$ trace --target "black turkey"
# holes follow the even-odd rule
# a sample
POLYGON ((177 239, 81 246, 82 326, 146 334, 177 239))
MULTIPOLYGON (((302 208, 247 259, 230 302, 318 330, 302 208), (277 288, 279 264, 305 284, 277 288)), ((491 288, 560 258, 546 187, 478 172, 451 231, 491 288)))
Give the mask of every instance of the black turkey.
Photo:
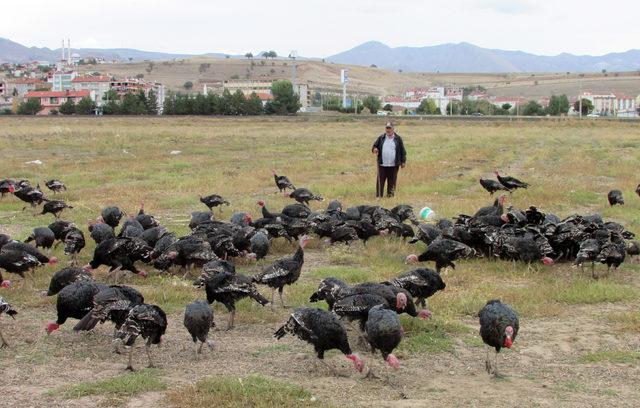
POLYGON ((114 338, 129 348, 129 354, 127 370, 134 371, 132 364, 133 346, 137 337, 142 336, 146 341, 145 345, 149 363, 148 367, 154 367, 151 354, 150 346, 153 344, 160 344, 167 327, 167 318, 165 312, 159 307, 155 305, 142 304, 132 308, 123 324, 116 334, 114 338))
POLYGON ((119 224, 121 219, 124 215, 119 208, 114 206, 115 207, 107 207, 102 210, 101 216, 105 223, 106 223, 115 229, 119 224))
POLYGON ((43 205, 43 209, 41 213, 43 215, 49 213, 53 214, 55 218, 60 218, 61 212, 65 209, 73 209, 73 207, 67 204, 63 201, 57 200, 45 200, 45 204, 43 205))
POLYGON ((193 341, 196 346, 196 356, 202 353, 202 348, 206 342, 211 350, 214 346, 213 341, 208 340, 210 328, 214 326, 214 319, 213 312, 207 303, 202 301, 194 301, 186 306, 183 323, 191 336, 193 341), (198 340, 200 344, 198 348, 198 340))
POLYGON ((283 307, 286 307, 283 298, 283 290, 285 285, 290 285, 296 282, 300 276, 302 266, 304 262, 304 249, 310 239, 307 235, 300 237, 300 242, 296 253, 291 257, 280 259, 269 266, 264 268, 262 272, 253 276, 252 280, 257 283, 266 285, 272 288, 272 294, 271 301, 273 306, 275 295, 275 290, 278 289, 281 303, 283 307))
POLYGON ((498 191, 509 191, 509 189, 508 189, 499 182, 494 180, 480 178, 479 181, 480 185, 491 195, 498 191))
POLYGON ((475 254, 474 250, 468 246, 460 242, 445 238, 439 238, 432 242, 422 254, 418 256, 414 254, 407 256, 406 261, 408 263, 412 263, 430 261, 435 261, 436 271, 440 272, 443 267, 449 266, 455 269, 454 261, 461 258, 469 257, 475 254))
POLYGON ((371 308, 368 312, 368 316, 365 327, 366 337, 373 353, 379 349, 383 358, 391 368, 398 369, 400 366, 398 360, 392 351, 401 343, 404 332, 397 313, 391 310, 385 305, 378 305, 371 308))
POLYGON ((323 201, 324 199, 323 197, 315 194, 306 188, 297 188, 291 192, 288 197, 293 199, 299 203, 309 205, 309 202, 313 200, 318 201, 323 201))
POLYGON ((102 289, 93 296, 93 307, 73 328, 74 331, 87 331, 91 330, 99 323, 103 323, 108 320, 114 322, 116 330, 120 329, 127 317, 131 309, 136 306, 144 303, 144 298, 142 294, 135 289, 127 286, 113 285, 102 289))
POLYGON ((31 235, 24 241, 27 243, 34 242, 36 248, 42 248, 50 250, 54 243, 56 238, 54 232, 50 228, 46 227, 38 227, 33 229, 31 235))
POLYGON ((488 352, 485 364, 486 372, 498 376, 498 371, 497 362, 498 354, 502 347, 511 348, 519 329, 519 322, 518 315, 512 307, 503 303, 499 300, 490 300, 479 313, 480 330, 480 334, 484 343, 491 347, 495 348, 495 363, 492 364, 488 352))
POLYGON ((64 251, 65 255, 71 255, 72 265, 77 266, 77 256, 86 244, 83 232, 75 227, 71 227, 67 232, 64 239, 64 251))
MULTIPOLYGON (((217 194, 212 194, 204 197, 200 197, 200 202, 202 202, 211 211, 216 207, 220 206, 225 205, 229 206, 230 205, 229 201, 228 201, 221 196, 217 194)), ((222 208, 220 208, 220 211, 222 211, 222 208)))
POLYGON ((521 181, 513 177, 507 176, 501 176, 496 169, 495 174, 499 182, 510 192, 516 189, 521 188, 525 189, 530 186, 528 183, 521 181))
POLYGON ((336 349, 340 350, 348 359, 354 362, 354 366, 360 373, 364 367, 364 362, 360 359, 358 355, 353 353, 349 344, 346 331, 336 316, 329 312, 320 309, 303 307, 294 309, 288 320, 274 333, 274 337, 280 339, 288 333, 296 336, 300 339, 314 346, 317 357, 324 365, 324 353, 329 350, 336 349))
POLYGON ((90 272, 83 270, 85 269, 70 267, 66 267, 54 273, 50 281, 48 290, 45 294, 48 296, 52 296, 57 294, 65 287, 77 281, 94 281, 93 277, 90 272))
MULTIPOLYGON (((18 314, 16 310, 0 296, 0 316, 3 314, 7 315, 14 319, 17 314, 18 314)), ((4 348, 9 346, 9 345, 3 335, 3 334, 0 328, 0 341, 2 342, 0 345, 0 349, 4 348)))
POLYGON ((610 205, 610 206, 619 205, 625 205, 623 195, 621 190, 615 189, 608 192, 607 197, 608 201, 610 205))
POLYGON ((276 185, 280 192, 282 192, 288 188, 289 189, 294 190, 295 188, 294 186, 289 179, 285 176, 281 176, 277 175, 276 171, 272 169, 272 171, 276 185))
POLYGON ((93 299, 96 294, 107 286, 99 283, 88 281, 76 281, 62 289, 58 294, 56 305, 57 313, 57 318, 56 322, 50 322, 46 325, 45 329, 48 335, 59 329, 60 325, 64 324, 68 318, 81 319, 93 308, 93 299))
POLYGON ((420 268, 405 272, 390 281, 389 284, 406 289, 416 300, 416 305, 420 305, 424 308, 427 308, 426 300, 437 292, 446 288, 446 284, 443 281, 439 273, 429 268, 420 268))
POLYGON ((49 180, 45 180, 44 182, 46 187, 51 190, 54 194, 59 193, 63 191, 67 191, 67 189, 63 182, 59 180, 53 179, 49 180))

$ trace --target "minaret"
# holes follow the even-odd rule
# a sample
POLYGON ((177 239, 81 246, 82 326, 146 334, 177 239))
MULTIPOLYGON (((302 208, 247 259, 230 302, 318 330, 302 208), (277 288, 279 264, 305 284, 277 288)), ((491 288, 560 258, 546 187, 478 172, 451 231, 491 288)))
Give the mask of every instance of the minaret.
POLYGON ((67 62, 70 67, 72 65, 71 52, 70 39, 68 39, 67 42, 68 48, 67 46, 68 58, 67 62))

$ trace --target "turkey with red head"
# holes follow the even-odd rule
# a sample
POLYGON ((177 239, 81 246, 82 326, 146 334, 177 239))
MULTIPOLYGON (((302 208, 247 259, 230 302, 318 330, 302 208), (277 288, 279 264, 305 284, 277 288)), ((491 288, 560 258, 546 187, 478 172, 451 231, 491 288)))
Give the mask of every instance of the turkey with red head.
POLYGON ((327 350, 337 349, 343 353, 349 360, 353 361, 355 369, 362 373, 364 367, 364 363, 357 354, 353 353, 348 341, 347 332, 335 314, 316 308, 303 307, 294 309, 288 320, 273 334, 278 340, 282 338, 288 333, 296 336, 300 339, 314 346, 317 357, 321 362, 331 369, 335 375, 335 370, 329 366, 324 362, 324 355, 327 350))
POLYGON ((517 313, 510 305, 503 303, 499 300, 490 300, 479 313, 480 333, 482 339, 485 344, 495 349, 495 362, 492 364, 489 354, 490 349, 488 350, 485 363, 485 367, 488 373, 497 376, 498 372, 497 362, 498 354, 503 347, 510 348, 515 340, 519 329, 519 321, 517 313))

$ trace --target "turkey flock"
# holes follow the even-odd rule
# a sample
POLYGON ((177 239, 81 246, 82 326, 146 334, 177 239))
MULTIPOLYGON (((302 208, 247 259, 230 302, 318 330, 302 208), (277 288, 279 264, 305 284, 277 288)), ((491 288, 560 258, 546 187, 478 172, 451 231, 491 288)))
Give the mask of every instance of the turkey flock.
MULTIPOLYGON (((286 289, 299 280, 305 260, 305 248, 314 236, 328 245, 366 243, 374 237, 391 237, 425 245, 422 253, 405 255, 406 264, 428 263, 405 272, 388 281, 350 284, 334 277, 324 277, 309 298, 310 303, 325 302, 328 308, 296 307, 273 335, 278 340, 289 334, 311 344, 320 362, 324 363, 325 352, 336 348, 362 373, 366 363, 350 343, 348 332, 354 332, 360 349, 372 354, 378 351, 390 368, 401 366, 394 352, 405 334, 398 315, 405 314, 413 318, 428 319, 432 313, 426 300, 447 287, 440 273, 444 268, 456 268, 455 261, 474 257, 495 258, 529 265, 568 262, 580 267, 590 266, 593 278, 600 278, 595 264, 606 264, 606 273, 618 268, 628 256, 639 256, 640 248, 632 233, 618 223, 604 220, 600 215, 572 215, 563 218, 531 206, 521 209, 506 205, 508 196, 501 195, 491 204, 472 213, 428 223, 418 219, 409 204, 388 209, 376 204, 345 207, 335 199, 322 210, 312 210, 308 203, 324 199, 307 188, 296 188, 289 179, 272 171, 278 191, 296 202, 277 210, 269 209, 265 200, 256 202, 261 217, 254 219, 249 212, 235 212, 228 222, 214 218, 215 208, 232 204, 216 193, 199 198, 209 211, 192 212, 188 235, 178 236, 145 211, 143 204, 131 215, 114 206, 105 207, 84 229, 60 217, 74 210, 67 202, 47 198, 38 184, 34 188, 28 180, 0 180, 0 194, 17 197, 38 216, 52 214, 54 218, 50 225, 35 228, 23 242, 0 233, 0 271, 21 277, 20 286, 34 286, 33 275, 40 266, 60 263, 50 251, 62 244, 69 263, 53 274, 48 288, 41 296, 56 296, 56 318, 45 325, 46 334, 52 334, 70 319, 77 320, 73 331, 89 331, 108 321, 114 324, 113 351, 128 350, 127 370, 133 370, 132 355, 137 338, 144 341, 149 367, 154 365, 150 346, 160 344, 167 328, 167 314, 157 305, 147 304, 138 289, 118 283, 127 275, 149 276, 147 269, 193 279, 194 290, 203 290, 205 298, 186 305, 183 323, 194 343, 196 358, 206 344, 213 349, 210 330, 215 325, 212 304, 217 301, 229 311, 226 330, 233 330, 237 301, 248 298, 262 306, 286 308, 286 289), (290 255, 264 265, 252 276, 236 273, 236 262, 252 263, 267 257, 274 241, 281 239, 297 245, 290 255), (82 266, 77 259, 87 245, 87 238, 96 243, 89 262, 82 266), (105 282, 96 281, 93 271, 103 266, 109 269, 105 282)), ((512 307, 493 298, 478 313, 482 341, 496 351, 494 361, 487 356, 486 370, 497 376, 497 354, 503 347, 511 348, 519 329, 518 315, 512 307)), ((480 179, 480 185, 491 194, 502 191, 510 193, 529 184, 495 171, 497 180, 480 179)), ((0 297, 0 313, 15 319, 19 313, 8 303, 14 284, 0 275, 0 283, 6 298, 0 297)), ((56 196, 68 190, 60 180, 47 180, 44 185, 56 196)), ((614 190, 608 194, 609 205, 624 204, 621 191, 614 190)), ((1 348, 10 345, 0 327, 1 348)))

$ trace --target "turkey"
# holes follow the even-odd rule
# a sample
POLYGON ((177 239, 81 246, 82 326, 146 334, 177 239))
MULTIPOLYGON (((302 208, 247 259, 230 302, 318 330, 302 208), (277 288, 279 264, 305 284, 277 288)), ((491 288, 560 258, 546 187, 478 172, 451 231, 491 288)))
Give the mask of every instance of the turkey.
POLYGON ((119 238, 125 237, 129 238, 140 237, 144 232, 144 228, 137 220, 134 216, 129 216, 124 222, 118 235, 116 236, 119 238))
POLYGON ((115 229, 119 224, 121 219, 124 215, 118 207, 112 206, 114 207, 107 207, 102 210, 101 216, 105 223, 115 229))
POLYGON ((367 320, 370 309, 377 305, 387 305, 386 299, 377 294, 367 293, 357 293, 339 298, 332 306, 332 312, 341 317, 351 321, 358 321, 360 330, 363 332, 365 331, 365 324, 367 320))
POLYGON ((396 216, 402 222, 408 220, 414 225, 418 225, 419 223, 415 214, 412 206, 404 204, 400 204, 389 211, 396 216))
POLYGON ((282 192, 288 188, 292 190, 296 190, 294 186, 289 179, 285 176, 281 176, 277 175, 276 171, 272 169, 272 171, 276 185, 280 192, 282 192))
MULTIPOLYGON (((37 187, 25 186, 15 190, 13 194, 22 201, 28 204, 33 208, 39 205, 43 202, 45 198, 43 192, 37 187)), ((24 211, 26 209, 26 205, 22 210, 24 211)))
POLYGON ((88 272, 80 268, 66 267, 54 273, 50 281, 48 291, 44 294, 47 296, 52 296, 57 294, 65 287, 77 281, 93 281, 93 276, 88 272))
POLYGON ((56 200, 46 200, 42 210, 41 215, 49 213, 53 214, 55 218, 60 218, 60 213, 65 209, 73 209, 73 206, 67 205, 64 201, 56 200))
POLYGON ((4 198, 5 195, 14 193, 15 189, 15 185, 13 181, 8 179, 2 179, 4 180, 0 180, 0 198, 4 198))
POLYGON ((394 349, 400 344, 403 336, 403 329, 397 314, 385 305, 378 305, 371 308, 368 312, 368 316, 365 327, 366 334, 366 338, 371 348, 372 353, 379 349, 383 358, 391 368, 398 369, 400 366, 398 360, 394 354, 392 354, 394 349))
POLYGON ((600 252, 600 245, 597 239, 586 239, 580 243, 580 247, 575 260, 574 264, 579 266, 584 270, 584 262, 591 262, 592 276, 595 280, 596 277, 595 268, 595 263, 597 259, 600 252))
POLYGON ((218 259, 213 251, 210 244, 201 236, 190 235, 180 238, 155 259, 153 265, 158 269, 165 271, 173 265, 179 265, 185 277, 189 274, 193 266, 201 266, 212 260, 218 259))
POLYGON ((11 237, 9 235, 0 233, 0 249, 1 249, 8 243, 12 241, 11 237))
POLYGON ((88 281, 76 281, 62 289, 58 294, 56 305, 57 313, 57 318, 56 322, 50 322, 46 325, 45 329, 48 335, 59 329, 60 325, 64 324, 68 318, 81 319, 93 308, 93 299, 96 294, 107 286, 99 283, 88 281))
POLYGON ((322 280, 321 281, 318 288, 310 297, 309 302, 316 302, 325 300, 328 305, 328 308, 331 312, 336 301, 343 297, 343 293, 348 293, 350 286, 341 280, 333 277, 329 277, 322 280))
POLYGON ((640 185, 639 183, 635 190, 636 194, 640 197, 640 185))
MULTIPOLYGON (((138 270, 134 265, 136 261, 149 261, 152 252, 152 248, 146 245, 146 243, 140 239, 134 238, 116 238, 106 240, 97 245, 94 251, 93 259, 83 268, 88 271, 97 268, 102 265, 110 266, 109 273, 116 273, 121 270, 129 271, 142 277, 147 277, 147 273, 143 270, 138 270)), ((117 283, 117 274, 113 278, 117 283)))
POLYGON ((624 200, 623 195, 621 191, 617 189, 615 189, 610 191, 607 195, 608 201, 610 205, 610 206, 619 205, 624 205, 624 200))
POLYGON ((272 298, 271 296, 272 309, 275 296, 275 290, 278 289, 280 300, 283 307, 286 307, 283 298, 283 290, 285 285, 290 285, 297 281, 300 276, 302 266, 304 262, 304 248, 311 239, 305 235, 300 238, 299 246, 293 257, 284 258, 277 261, 271 265, 263 269, 261 273, 253 276, 252 280, 257 283, 266 285, 272 288, 272 298))
POLYGON ((231 275, 235 275, 236 273, 235 266, 232 262, 225 260, 216 259, 208 262, 203 265, 201 275, 193 282, 193 286, 198 288, 202 288, 206 286, 207 281, 213 278, 216 274, 221 273, 227 273, 231 275))
MULTIPOLYGON (((9 316, 14 319, 18 312, 8 303, 0 296, 0 315, 5 314, 9 316)), ((3 344, 0 344, 0 349, 10 346, 4 337, 0 329, 0 340, 3 344)))
MULTIPOLYGON (((23 251, 13 250, 7 250, 3 248, 0 252, 0 269, 3 269, 8 272, 19 275, 22 279, 21 287, 24 286, 25 280, 25 272, 30 271, 41 264, 36 257, 23 251)), ((0 281, 3 288, 10 287, 11 282, 7 280, 4 280, 0 273, 0 281)))
POLYGON ((414 238, 409 241, 410 244, 414 244, 421 241, 428 245, 440 236, 442 235, 442 231, 434 225, 421 223, 422 224, 418 224, 414 238))
POLYGON ((350 287, 345 291, 339 292, 338 299, 353 294, 371 294, 379 296, 385 299, 387 305, 390 309, 394 310, 399 314, 406 313, 413 317, 418 317, 422 319, 426 319, 430 317, 430 313, 426 310, 417 311, 412 295, 406 290, 402 288, 385 284, 369 282, 365 282, 350 287))
POLYGON ((435 261, 436 271, 439 273, 442 268, 449 266, 455 269, 454 261, 460 258, 472 256, 476 253, 472 248, 460 242, 445 238, 441 238, 432 242, 422 254, 418 256, 414 254, 407 256, 405 262, 408 263, 431 261, 435 261))
POLYGON ((7 251, 14 251, 23 252, 30 255, 34 257, 42 264, 55 265, 59 260, 55 257, 49 257, 43 254, 35 247, 33 245, 16 241, 11 241, 2 246, 2 252, 7 251))
POLYGON ((234 270, 221 270, 211 271, 207 264, 203 268, 203 276, 193 285, 200 286, 204 286, 207 297, 207 300, 210 304, 216 301, 223 304, 229 312, 227 331, 234 327, 235 314, 236 310, 235 303, 239 300, 248 297, 254 300, 263 306, 270 302, 260 294, 250 277, 240 274, 236 274, 234 270))
POLYGON ((64 241, 65 246, 64 251, 65 255, 71 255, 72 265, 77 265, 77 256, 81 250, 85 247, 86 244, 83 232, 75 227, 71 227, 65 236, 64 241))
POLYGON ((485 363, 485 367, 488 373, 497 376, 498 372, 497 361, 499 352, 502 347, 511 348, 513 342, 516 338, 519 328, 519 322, 518 315, 511 306, 503 303, 499 300, 489 300, 479 313, 480 334, 484 343, 491 347, 495 348, 495 364, 491 363, 488 350, 485 363))
POLYGON ((627 256, 628 254, 631 258, 636 257, 640 256, 640 243, 637 241, 633 241, 628 243, 627 248, 627 256))
POLYGON ((253 220, 251 214, 243 212, 236 212, 234 213, 233 213, 230 219, 230 223, 244 227, 251 226, 253 220))
POLYGON ((305 188, 297 188, 291 192, 288 197, 293 199, 299 203, 304 204, 308 206, 310 201, 314 200, 317 201, 323 201, 324 199, 323 197, 312 193, 309 189, 305 188))
POLYGON ((189 224, 189 228, 193 230, 196 228, 201 224, 203 224, 212 221, 212 213, 209 211, 197 211, 191 213, 191 219, 189 224))
POLYGON ((151 354, 150 346, 153 344, 160 344, 167 327, 167 318, 165 312, 159 307, 155 305, 143 304, 132 308, 123 324, 116 334, 116 339, 129 348, 129 353, 127 370, 134 371, 132 364, 133 346, 138 335, 147 340, 145 345, 149 363, 149 368, 154 367, 151 354))
POLYGON ((56 241, 59 241, 55 244, 54 249, 59 244, 64 241, 64 239, 68 231, 73 227, 75 227, 75 224, 71 222, 58 219, 56 219, 53 223, 49 224, 48 228, 54 233, 56 241))
POLYGON ((609 273, 612 267, 615 271, 623 263, 626 257, 626 242, 619 236, 612 232, 608 232, 608 238, 601 245, 600 253, 598 255, 596 259, 597 262, 607 265, 607 273, 609 273))
POLYGON ((257 260, 263 259, 268 254, 270 247, 269 237, 267 232, 263 230, 258 230, 250 239, 250 246, 251 252, 255 254, 257 260))
POLYGON ((144 208, 144 203, 141 203, 138 213, 135 218, 137 222, 141 225, 144 230, 147 230, 151 228, 159 226, 159 224, 155 217, 149 214, 146 214, 144 208))
POLYGON ((155 226, 144 230, 143 232, 139 237, 147 243, 150 247, 154 247, 160 239, 169 234, 169 231, 165 227, 161 226, 155 226))
POLYGON ((495 203, 491 206, 480 208, 474 215, 474 217, 479 217, 493 215, 502 216, 504 209, 504 203, 506 200, 506 196, 501 195, 493 202, 495 203))
POLYGON ((538 242, 533 236, 529 234, 522 236, 513 236, 498 234, 495 239, 493 251, 494 255, 507 260, 520 261, 526 263, 530 266, 533 262, 542 262, 545 266, 550 266, 554 264, 554 260, 548 256, 553 254, 553 250, 546 239, 541 236, 538 242))
MULTIPOLYGON (((357 354, 353 353, 349 344, 347 334, 345 329, 335 315, 329 312, 320 309, 304 307, 294 309, 288 320, 273 335, 279 340, 288 333, 296 336, 300 339, 314 346, 317 357, 321 362, 329 367, 324 361, 324 353, 329 350, 336 349, 340 350, 348 359, 354 362, 355 369, 362 373, 364 367, 364 363, 357 354)), ((330 368, 334 373, 334 369, 330 368)))
POLYGON ((91 237, 97 245, 106 240, 109 239, 115 238, 115 233, 113 228, 109 225, 104 222, 101 217, 97 221, 89 223, 88 228, 91 237))
POLYGON ((499 182, 494 180, 480 178, 479 181, 480 185, 491 195, 498 191, 509 191, 509 189, 508 189, 499 182))
POLYGON ((67 189, 63 182, 59 180, 53 179, 49 180, 44 180, 45 186, 53 192, 54 194, 59 193, 63 191, 67 191, 67 189))
MULTIPOLYGON (((202 202, 211 211, 212 211, 214 207, 225 205, 229 206, 230 205, 229 201, 228 201, 221 196, 217 194, 212 194, 204 197, 200 197, 200 202, 202 202)), ((222 208, 220 208, 220 211, 222 211, 222 208)))
POLYGON ((93 296, 93 309, 83 317, 73 328, 74 331, 87 331, 91 330, 99 323, 103 323, 108 320, 112 321, 115 325, 115 329, 118 331, 126 319, 131 309, 136 306, 144 303, 144 298, 142 294, 135 289, 127 286, 113 285, 102 289, 93 296))
POLYGON ((495 174, 499 182, 510 192, 516 189, 520 188, 527 189, 530 185, 515 178, 507 176, 501 176, 496 169, 495 174))
POLYGON ((194 301, 186 306, 183 323, 191 336, 193 341, 196 346, 196 356, 202 353, 203 344, 207 343, 210 349, 212 349, 214 345, 213 341, 208 340, 209 329, 214 326, 214 319, 213 312, 207 303, 202 301, 194 301), (199 340, 201 343, 198 348, 197 344, 199 340))
POLYGON ((429 268, 420 268, 405 272, 390 281, 390 284, 407 290, 416 300, 416 305, 420 305, 424 308, 427 308, 426 299, 437 292, 446 288, 446 284, 443 281, 439 273, 429 268))
POLYGON ((46 227, 38 227, 33 229, 31 235, 23 242, 27 243, 34 242, 36 248, 43 248, 49 250, 51 249, 54 243, 56 238, 54 232, 50 228, 46 227))

